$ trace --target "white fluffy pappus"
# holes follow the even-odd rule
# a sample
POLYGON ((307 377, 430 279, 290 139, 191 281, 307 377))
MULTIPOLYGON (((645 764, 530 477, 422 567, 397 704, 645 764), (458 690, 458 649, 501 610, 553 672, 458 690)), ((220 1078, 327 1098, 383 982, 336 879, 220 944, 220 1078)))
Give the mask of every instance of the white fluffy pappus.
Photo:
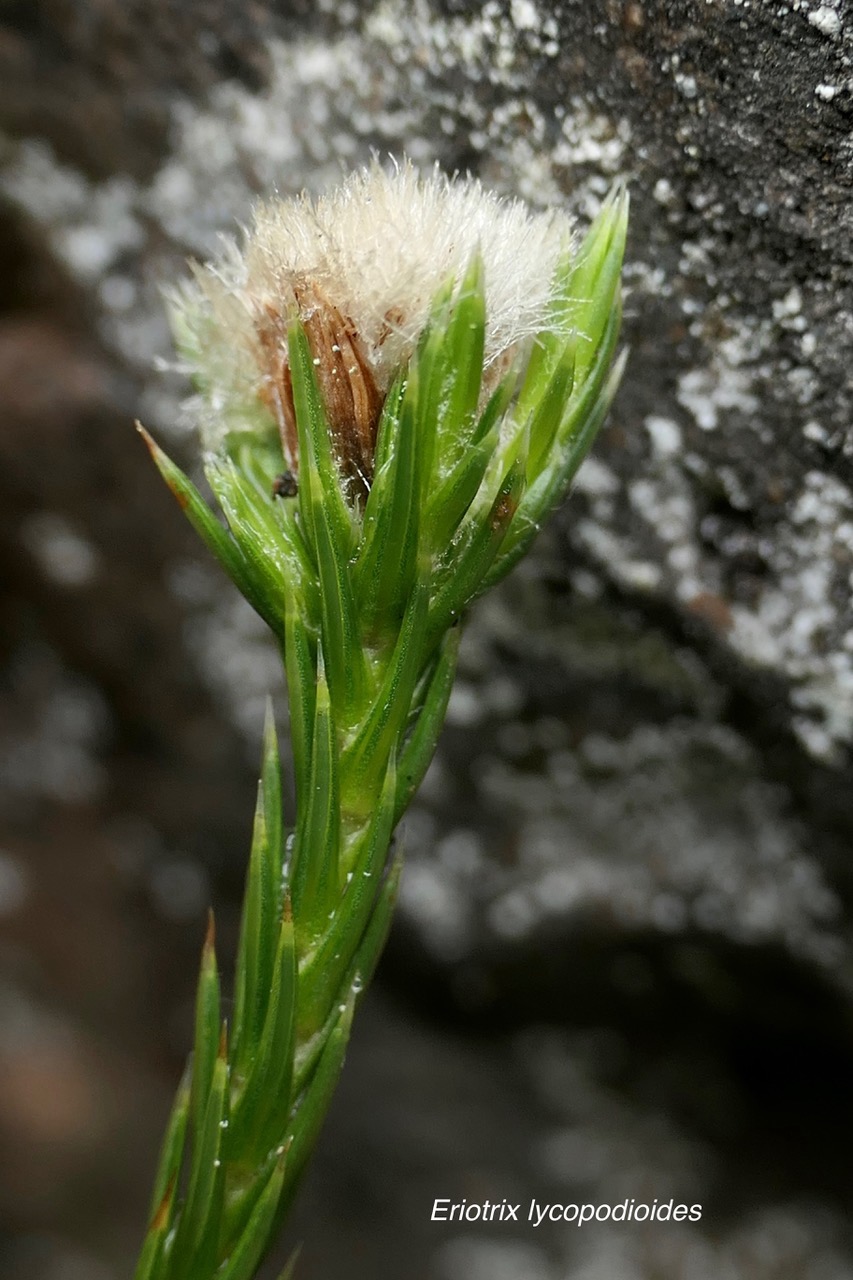
POLYGON ((200 424, 205 447, 216 448, 228 431, 257 419, 258 409, 277 419, 288 461, 295 465, 286 404, 286 326, 296 312, 306 325, 316 364, 339 358, 348 404, 353 397, 356 413, 375 416, 395 375, 411 356, 437 293, 450 280, 460 281, 477 251, 483 261, 486 299, 485 365, 489 368, 541 329, 557 327, 550 303, 557 266, 574 247, 571 219, 559 210, 533 214, 521 201, 501 199, 470 178, 449 178, 436 168, 423 175, 408 162, 385 169, 377 163, 350 176, 343 184, 315 201, 308 196, 260 203, 241 246, 231 242, 218 262, 195 269, 195 279, 171 297, 175 327, 184 360, 201 391, 200 424))

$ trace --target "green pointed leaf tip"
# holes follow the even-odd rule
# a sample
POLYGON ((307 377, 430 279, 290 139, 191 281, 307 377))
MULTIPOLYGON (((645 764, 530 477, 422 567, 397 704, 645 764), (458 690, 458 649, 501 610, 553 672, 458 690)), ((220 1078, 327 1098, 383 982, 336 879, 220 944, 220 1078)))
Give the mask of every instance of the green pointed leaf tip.
POLYGON ((328 685, 322 664, 318 668, 311 764, 310 768, 312 783, 298 819, 291 874, 294 916, 300 949, 307 947, 328 925, 329 912, 333 907, 339 891, 340 812, 338 778, 338 755, 328 685))
MULTIPOLYGON (((263 1024, 275 960, 281 892, 281 843, 275 848, 271 842, 267 816, 267 798, 263 775, 258 790, 251 851, 244 898, 236 967, 232 1046, 232 1055, 238 1082, 245 1079, 263 1024)), ((272 809, 274 822, 276 806, 272 809)))
POLYGON ((195 1034, 192 1085, 192 1104, 194 1135, 196 1141, 201 1133, 220 1042, 221 1031, 220 1016, 220 987, 215 952, 215 933, 214 918, 211 910, 208 919, 208 925, 202 955, 196 1002, 195 1034))
POLYGON ((245 597, 274 631, 277 627, 277 613, 276 604, 277 586, 273 571, 265 556, 261 563, 253 562, 248 552, 250 547, 239 539, 229 536, 229 532, 221 525, 196 487, 160 448, 142 425, 137 422, 137 429, 142 437, 157 468, 193 527, 245 597))

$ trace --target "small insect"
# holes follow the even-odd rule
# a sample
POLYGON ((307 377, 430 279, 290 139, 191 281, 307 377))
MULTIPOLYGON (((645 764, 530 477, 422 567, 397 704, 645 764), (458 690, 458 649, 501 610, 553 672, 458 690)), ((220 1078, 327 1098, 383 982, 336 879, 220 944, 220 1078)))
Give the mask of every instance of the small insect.
POLYGON ((289 469, 275 477, 272 486, 272 493, 274 497, 285 498, 292 498, 297 496, 298 492, 298 483, 296 477, 289 469))

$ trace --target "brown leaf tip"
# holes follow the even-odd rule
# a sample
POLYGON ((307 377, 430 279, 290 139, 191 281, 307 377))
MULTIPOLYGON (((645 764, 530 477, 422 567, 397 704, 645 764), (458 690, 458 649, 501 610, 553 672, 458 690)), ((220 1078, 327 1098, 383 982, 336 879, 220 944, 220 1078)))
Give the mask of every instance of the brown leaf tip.
POLYGON ((189 506, 189 496, 175 484, 169 460, 140 421, 136 420, 134 424, 145 444, 153 461, 182 510, 189 506))

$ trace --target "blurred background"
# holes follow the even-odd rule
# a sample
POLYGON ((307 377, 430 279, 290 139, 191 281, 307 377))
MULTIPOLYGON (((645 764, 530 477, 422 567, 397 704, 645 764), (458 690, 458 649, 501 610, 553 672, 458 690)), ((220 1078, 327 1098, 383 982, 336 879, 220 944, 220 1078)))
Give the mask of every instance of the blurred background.
POLYGON ((851 75, 853 16, 840 0, 414 0, 198 0, 3 0, 0 4, 0 962, 0 1273, 11 1280, 119 1280, 132 1274, 160 1132, 190 1039, 193 989, 208 902, 215 904, 225 967, 233 953, 265 693, 284 705, 277 660, 261 627, 197 544, 132 431, 136 417, 185 465, 195 466, 159 290, 242 220, 257 192, 318 190, 378 151, 475 173, 496 190, 590 217, 615 177, 629 181, 633 204, 625 335, 632 352, 618 404, 574 492, 524 565, 473 613, 439 756, 406 825, 408 864, 392 943, 357 1024, 341 1089, 281 1251, 303 1239, 302 1280, 846 1280, 853 1275, 850 1168, 853 635, 851 75), (671 1199, 704 1206, 699 1224, 546 1226, 430 1223, 434 1198, 561 1202, 671 1199))

